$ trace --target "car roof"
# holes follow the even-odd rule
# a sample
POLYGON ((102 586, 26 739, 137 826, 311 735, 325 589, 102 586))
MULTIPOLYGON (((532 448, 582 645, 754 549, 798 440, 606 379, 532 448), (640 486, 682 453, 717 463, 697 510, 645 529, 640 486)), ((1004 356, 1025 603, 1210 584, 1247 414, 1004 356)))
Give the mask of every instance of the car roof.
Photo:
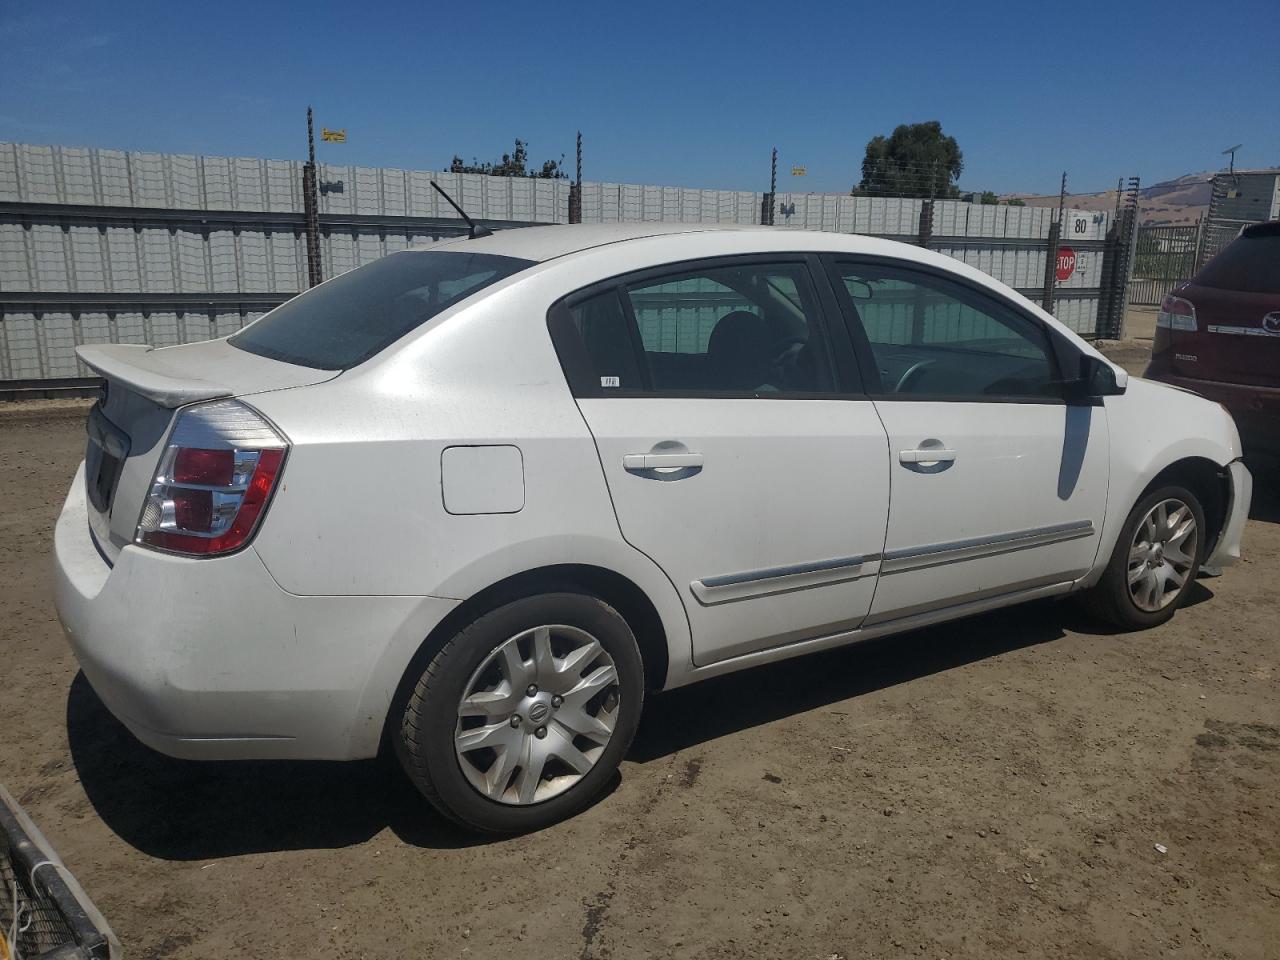
POLYGON ((513 257, 536 262, 543 262, 585 250, 622 242, 659 236, 714 231, 762 232, 768 230, 777 235, 776 229, 750 225, 735 225, 700 223, 680 223, 643 222, 603 224, 562 224, 522 227, 497 230, 492 235, 471 239, 465 237, 427 244, 411 249, 422 250, 446 249, 470 253, 479 253, 513 257))

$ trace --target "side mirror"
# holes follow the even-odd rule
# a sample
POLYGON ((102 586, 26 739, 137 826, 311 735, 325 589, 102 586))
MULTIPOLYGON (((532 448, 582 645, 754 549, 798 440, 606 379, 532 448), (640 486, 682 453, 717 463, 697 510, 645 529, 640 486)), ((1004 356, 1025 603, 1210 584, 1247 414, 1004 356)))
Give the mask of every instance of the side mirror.
POLYGON ((845 278, 844 281, 846 288, 851 298, 855 300, 869 300, 873 298, 873 290, 871 286, 868 282, 854 278, 845 278))
MULTIPOLYGON (((1079 375, 1074 385, 1078 396, 1091 398, 1118 395, 1125 393, 1127 383, 1119 377, 1114 367, 1105 361, 1095 356, 1087 354, 1079 354, 1079 375)), ((1127 376, 1122 379, 1127 382, 1127 376)))

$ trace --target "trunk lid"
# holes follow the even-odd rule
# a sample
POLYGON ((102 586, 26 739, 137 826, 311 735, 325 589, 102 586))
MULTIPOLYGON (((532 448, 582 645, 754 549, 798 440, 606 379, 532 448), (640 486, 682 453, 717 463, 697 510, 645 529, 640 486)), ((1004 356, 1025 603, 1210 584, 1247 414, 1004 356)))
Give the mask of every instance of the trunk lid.
POLYGON ((81 360, 105 379, 103 394, 88 415, 85 475, 90 526, 101 551, 113 563, 123 546, 133 541, 139 516, 170 426, 178 408, 197 401, 236 397, 318 383, 337 377, 339 372, 298 366, 242 351, 222 339, 157 349, 141 345, 114 344, 86 345, 76 348, 81 360))
POLYGON ((1174 295, 1190 301, 1195 307, 1197 329, 1193 331, 1173 331, 1170 340, 1170 369, 1174 374, 1197 379, 1280 388, 1280 293, 1245 292, 1193 284, 1175 291, 1174 295))

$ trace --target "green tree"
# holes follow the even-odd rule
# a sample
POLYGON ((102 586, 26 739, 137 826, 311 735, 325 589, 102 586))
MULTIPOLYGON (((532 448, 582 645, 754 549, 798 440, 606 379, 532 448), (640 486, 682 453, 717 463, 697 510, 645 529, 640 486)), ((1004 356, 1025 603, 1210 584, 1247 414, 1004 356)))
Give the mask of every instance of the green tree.
POLYGON ((481 163, 474 159, 469 165, 458 155, 454 154, 449 170, 454 173, 470 173, 494 176, 548 179, 566 179, 567 175, 562 168, 564 158, 544 161, 541 167, 532 170, 528 169, 528 154, 526 141, 516 138, 513 153, 504 153, 500 161, 481 163))
POLYGON ((861 181, 851 192, 860 195, 887 195, 913 197, 954 197, 959 194, 955 184, 963 168, 963 155, 955 139, 944 134, 939 120, 899 125, 888 138, 878 134, 868 142, 861 170, 861 181))
POLYGON ((1025 200, 1018 198, 1013 198, 1008 201, 1008 206, 1017 206, 1021 207, 1026 206, 1025 200))
POLYGON ((979 203, 983 205, 996 205, 999 203, 999 199, 995 193, 991 191, 983 191, 979 197, 979 203))

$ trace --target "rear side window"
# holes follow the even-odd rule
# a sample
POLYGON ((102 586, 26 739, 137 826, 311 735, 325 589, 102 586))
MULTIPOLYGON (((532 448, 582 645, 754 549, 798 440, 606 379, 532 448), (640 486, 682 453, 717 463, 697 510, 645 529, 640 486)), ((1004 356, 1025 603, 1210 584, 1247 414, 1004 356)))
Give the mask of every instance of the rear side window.
POLYGON ((1274 232, 1253 228, 1227 245, 1191 282, 1197 285, 1248 293, 1280 293, 1280 230, 1274 232), (1248 235, 1255 230, 1255 236, 1248 235))
POLYGON ((286 302, 230 338, 230 343, 248 352, 298 365, 328 370, 342 370, 358 365, 452 305, 486 287, 534 265, 530 260, 452 251, 407 251, 396 253, 339 276, 286 302))
POLYGON ((578 387, 604 397, 612 392, 649 391, 671 395, 722 395, 753 396, 825 393, 834 390, 832 367, 807 268, 803 263, 744 263, 710 266, 612 286, 573 304, 567 310, 577 342, 578 387))

